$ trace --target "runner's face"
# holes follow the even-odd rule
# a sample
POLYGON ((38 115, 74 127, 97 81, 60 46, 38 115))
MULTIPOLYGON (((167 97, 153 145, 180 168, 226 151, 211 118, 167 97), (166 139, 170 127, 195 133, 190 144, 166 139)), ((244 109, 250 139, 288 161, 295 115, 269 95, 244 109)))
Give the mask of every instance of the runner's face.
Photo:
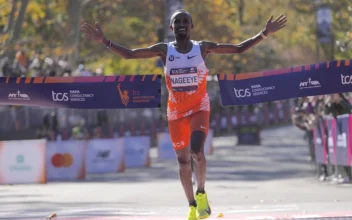
POLYGON ((173 31, 176 38, 181 39, 185 39, 185 38, 190 36, 190 32, 193 27, 191 16, 188 14, 183 12, 179 12, 181 13, 176 14, 173 19, 170 27, 172 31, 173 31))

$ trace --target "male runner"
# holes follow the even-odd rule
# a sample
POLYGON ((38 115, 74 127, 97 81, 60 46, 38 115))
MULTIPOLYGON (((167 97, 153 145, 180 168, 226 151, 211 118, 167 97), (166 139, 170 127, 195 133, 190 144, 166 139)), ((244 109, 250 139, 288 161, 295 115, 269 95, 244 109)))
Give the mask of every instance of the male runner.
POLYGON ((282 15, 273 21, 273 16, 267 21, 266 26, 262 31, 253 37, 237 45, 229 44, 220 44, 208 41, 194 41, 190 39, 190 33, 194 26, 191 15, 186 10, 176 10, 172 16, 170 22, 170 28, 174 33, 176 41, 167 43, 161 42, 146 48, 130 49, 115 43, 105 37, 97 22, 94 27, 86 23, 82 26, 82 30, 88 38, 103 44, 105 47, 127 59, 143 59, 147 58, 160 57, 163 61, 167 87, 169 94, 167 113, 168 119, 169 130, 174 149, 178 160, 180 180, 189 203, 189 209, 188 220, 205 219, 211 215, 211 211, 205 190, 206 160, 204 154, 204 144, 207 136, 209 125, 209 117, 210 107, 209 98, 206 89, 206 78, 208 71, 204 61, 208 54, 228 54, 243 53, 260 42, 270 34, 275 32, 286 26, 286 17, 282 15), (197 190, 194 197, 192 182, 191 161, 191 155, 194 161, 197 185, 197 190))

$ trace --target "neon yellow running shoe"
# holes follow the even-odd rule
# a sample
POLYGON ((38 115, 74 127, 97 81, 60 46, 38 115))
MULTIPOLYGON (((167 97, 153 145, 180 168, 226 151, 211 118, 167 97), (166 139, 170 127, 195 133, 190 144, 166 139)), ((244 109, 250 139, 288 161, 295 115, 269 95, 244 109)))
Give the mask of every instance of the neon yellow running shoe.
POLYGON ((196 214, 196 207, 192 206, 190 206, 187 220, 198 220, 196 214))
POLYGON ((211 210, 210 206, 208 202, 207 194, 205 193, 200 193, 196 194, 196 200, 197 204, 196 215, 198 219, 204 219, 208 218, 211 214, 211 210))

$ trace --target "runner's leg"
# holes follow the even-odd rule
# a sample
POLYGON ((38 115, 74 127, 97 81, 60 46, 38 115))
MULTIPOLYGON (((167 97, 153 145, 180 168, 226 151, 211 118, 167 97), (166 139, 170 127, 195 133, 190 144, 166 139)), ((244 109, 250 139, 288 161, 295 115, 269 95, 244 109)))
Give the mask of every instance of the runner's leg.
POLYGON ((204 152, 204 146, 208 132, 209 126, 209 112, 203 111, 195 113, 191 116, 191 138, 190 145, 192 157, 194 161, 197 180, 197 185, 196 200, 197 204, 196 217, 199 219, 203 219, 207 218, 212 214, 211 209, 208 200, 207 194, 204 189, 205 188, 206 166, 206 160, 204 152))
POLYGON ((192 180, 191 161, 191 157, 189 145, 190 134, 189 117, 185 117, 180 119, 169 121, 169 130, 171 138, 176 155, 179 167, 179 174, 180 180, 187 198, 190 205, 196 206, 193 189, 192 180))
POLYGON ((195 171, 197 180, 198 190, 202 192, 204 190, 206 171, 206 159, 204 153, 204 146, 206 138, 208 133, 209 125, 209 112, 205 111, 201 111, 191 115, 191 141, 190 146, 195 167, 195 171))

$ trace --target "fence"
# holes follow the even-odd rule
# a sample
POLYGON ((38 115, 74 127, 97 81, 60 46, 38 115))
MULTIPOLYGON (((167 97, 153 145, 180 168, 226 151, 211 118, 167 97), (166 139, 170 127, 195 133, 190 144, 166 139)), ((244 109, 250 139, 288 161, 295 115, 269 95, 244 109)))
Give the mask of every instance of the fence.
MULTIPOLYGON (((0 143, 0 184, 19 184, 34 183, 43 184, 52 181, 63 181, 84 180, 88 174, 95 173, 93 174, 116 173, 123 172, 127 169, 135 167, 149 167, 151 164, 150 152, 151 140, 149 136, 127 137, 103 139, 79 140, 49 141, 45 139, 13 141, 4 141, 0 143)), ((158 160, 169 160, 175 158, 169 134, 166 132, 161 132, 157 134, 158 160)), ((212 154, 212 140, 213 142, 212 130, 210 130, 205 146, 205 151, 207 155, 212 154)))
MULTIPOLYGON (((0 184, 37 183, 45 183, 49 181, 66 180, 84 180, 89 173, 117 173, 133 167, 147 167, 151 166, 150 151, 152 147, 157 147, 158 160, 166 160, 175 159, 175 156, 165 120, 150 117, 150 113, 141 111, 140 115, 136 115, 134 124, 131 120, 121 123, 121 115, 112 113, 112 119, 108 121, 110 131, 104 138, 91 136, 89 138, 81 137, 81 140, 73 140, 69 135, 59 138, 55 135, 41 139, 0 141, 0 184), (146 117, 145 121, 141 120, 141 116, 146 117)), ((293 109, 293 102, 276 102, 271 105, 263 104, 255 108, 245 107, 241 109, 230 108, 217 112, 211 121, 211 127, 205 145, 205 153, 209 155, 213 154, 213 137, 226 134, 234 135, 239 128, 255 124, 261 127, 266 127, 290 123, 290 116, 293 109)), ((58 117, 62 122, 60 128, 67 128, 68 124, 78 125, 81 117, 89 121, 94 122, 94 117, 90 119, 90 114, 86 110, 84 115, 78 110, 55 110, 58 117), (78 119, 69 119, 77 114, 78 119)), ((34 122, 34 118, 29 119, 34 122)))
POLYGON ((321 165, 344 166, 351 166, 352 146, 352 115, 348 114, 344 114, 336 117, 329 116, 319 119, 317 126, 313 130, 313 137, 315 153, 316 163, 321 165))

